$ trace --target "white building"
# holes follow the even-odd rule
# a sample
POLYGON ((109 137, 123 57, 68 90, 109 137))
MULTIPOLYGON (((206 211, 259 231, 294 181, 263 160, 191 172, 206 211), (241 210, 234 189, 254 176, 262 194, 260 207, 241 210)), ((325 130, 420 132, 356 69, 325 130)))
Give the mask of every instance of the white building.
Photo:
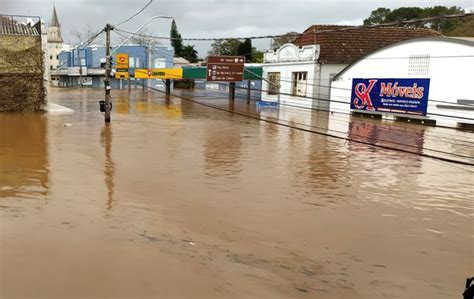
POLYGON ((330 107, 330 111, 346 113, 353 111, 363 113, 378 114, 385 118, 398 118, 409 119, 413 121, 433 123, 440 125, 452 126, 469 124, 474 125, 474 42, 468 40, 440 37, 412 39, 387 46, 360 59, 347 67, 337 75, 332 83, 330 107), (404 98, 393 94, 387 88, 388 83, 406 82, 397 84, 398 88, 408 87, 408 91, 420 86, 420 80, 429 80, 428 90, 424 90, 425 98, 418 97, 412 93, 405 94, 404 98), (374 108, 368 110, 367 103, 363 103, 356 91, 358 79, 372 80, 376 82, 369 98, 374 108), (362 104, 358 109, 353 103, 362 104))
POLYGON ((330 87, 331 81, 337 74, 351 63, 372 52, 387 45, 412 38, 441 35, 433 30, 390 27, 369 28, 348 26, 314 25, 309 28, 295 40, 293 44, 285 44, 279 49, 264 54, 263 77, 271 83, 264 80, 262 98, 269 101, 279 101, 284 105, 297 106, 327 111, 329 109, 330 87))
MULTIPOLYGON (((47 33, 48 51, 46 57, 46 64, 47 68, 50 72, 58 69, 59 63, 59 54, 63 48, 63 40, 61 32, 61 26, 59 22, 55 7, 53 7, 53 13, 51 21, 48 26, 47 33)), ((59 78, 56 76, 50 76, 49 78, 51 83, 56 86, 59 78)))

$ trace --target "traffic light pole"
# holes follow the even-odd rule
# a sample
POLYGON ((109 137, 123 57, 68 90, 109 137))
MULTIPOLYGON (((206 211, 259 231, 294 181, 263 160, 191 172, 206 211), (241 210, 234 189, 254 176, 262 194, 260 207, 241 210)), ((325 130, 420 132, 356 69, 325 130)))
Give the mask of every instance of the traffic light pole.
POLYGON ((110 85, 112 68, 111 57, 111 37, 110 39, 111 31, 114 29, 112 25, 108 24, 107 24, 105 28, 106 36, 106 61, 105 84, 105 120, 106 124, 111 122, 111 118, 110 114, 111 110, 111 87, 110 85))

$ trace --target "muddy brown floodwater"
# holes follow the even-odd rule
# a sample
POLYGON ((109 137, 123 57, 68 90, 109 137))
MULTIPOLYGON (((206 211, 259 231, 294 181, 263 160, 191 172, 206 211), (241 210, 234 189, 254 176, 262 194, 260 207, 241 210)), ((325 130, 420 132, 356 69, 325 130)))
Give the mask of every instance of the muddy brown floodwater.
MULTIPOLYGON (((76 110, 73 114, 0 114, 0 298, 273 298, 461 298, 466 276, 474 276, 474 169, 415 155, 374 147, 292 129, 217 110, 173 97, 167 100, 160 93, 144 94, 134 90, 131 95, 115 91, 111 126, 105 126, 97 104, 103 96, 102 90, 74 90, 61 89, 51 91, 51 101, 76 110)), ((311 120, 321 127, 346 129, 348 134, 363 134, 370 139, 382 138, 386 130, 421 153, 430 148, 450 150, 469 160, 473 157, 474 134, 445 129, 387 123, 357 118, 345 120, 325 117, 311 120)), ((290 114, 293 110, 282 107, 280 111, 260 112, 290 114)), ((227 102, 214 97, 215 103, 225 106, 227 102)))

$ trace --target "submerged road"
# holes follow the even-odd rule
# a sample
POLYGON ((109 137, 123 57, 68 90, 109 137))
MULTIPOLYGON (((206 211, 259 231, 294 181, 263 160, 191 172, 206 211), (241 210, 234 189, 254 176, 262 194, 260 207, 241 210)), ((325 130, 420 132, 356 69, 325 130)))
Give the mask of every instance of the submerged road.
POLYGON ((466 277, 474 275, 474 168, 425 157, 423 152, 471 163, 474 159, 473 133, 448 129, 396 123, 282 107, 278 110, 245 105, 241 99, 230 105, 224 95, 202 91, 179 93, 194 102, 157 93, 113 91, 112 125, 105 126, 97 104, 103 97, 103 90, 53 89, 50 95, 52 102, 74 109, 74 114, 0 114, 0 298, 358 298, 460 298, 466 277), (268 119, 315 131, 406 150, 398 151, 294 129, 201 105, 197 102, 268 119))

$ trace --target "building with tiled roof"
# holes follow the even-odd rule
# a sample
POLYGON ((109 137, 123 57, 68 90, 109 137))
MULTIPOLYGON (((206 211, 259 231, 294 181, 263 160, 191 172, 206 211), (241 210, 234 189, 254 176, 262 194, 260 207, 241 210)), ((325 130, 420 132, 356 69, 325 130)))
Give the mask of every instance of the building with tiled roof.
POLYGON ((313 25, 303 32, 293 43, 284 45, 276 50, 265 53, 264 58, 263 71, 264 78, 270 81, 263 84, 263 89, 268 91, 263 93, 263 98, 272 101, 279 100, 281 104, 301 106, 323 110, 329 109, 330 86, 332 80, 337 74, 351 63, 381 48, 398 42, 415 38, 440 36, 441 34, 433 30, 420 28, 384 27, 373 27, 326 25, 313 25))
POLYGON ((313 25, 302 33, 294 42, 295 45, 300 46, 312 45, 317 44, 320 48, 319 62, 326 64, 349 64, 372 52, 391 44, 410 39, 424 37, 434 37, 441 36, 440 33, 430 29, 418 28, 384 27, 363 27, 347 26, 325 25, 313 25))

